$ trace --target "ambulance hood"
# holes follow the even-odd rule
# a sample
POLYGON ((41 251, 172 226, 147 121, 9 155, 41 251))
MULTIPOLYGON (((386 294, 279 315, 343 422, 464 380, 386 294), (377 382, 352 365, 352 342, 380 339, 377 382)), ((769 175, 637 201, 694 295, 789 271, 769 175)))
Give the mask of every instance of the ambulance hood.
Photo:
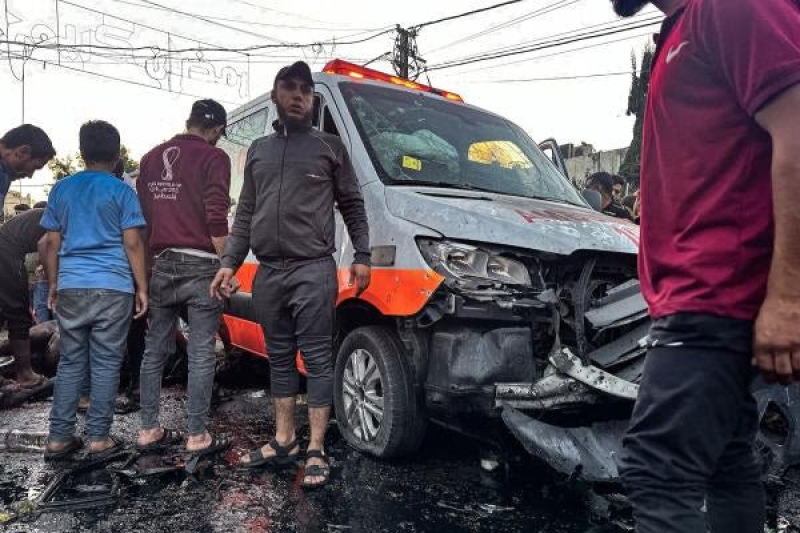
POLYGON ((639 228, 631 222, 607 216, 588 208, 520 197, 473 191, 411 186, 387 186, 385 192, 387 207, 393 215, 436 231, 446 238, 454 240, 489 243, 563 255, 568 255, 579 250, 588 250, 634 254, 638 252, 639 228))

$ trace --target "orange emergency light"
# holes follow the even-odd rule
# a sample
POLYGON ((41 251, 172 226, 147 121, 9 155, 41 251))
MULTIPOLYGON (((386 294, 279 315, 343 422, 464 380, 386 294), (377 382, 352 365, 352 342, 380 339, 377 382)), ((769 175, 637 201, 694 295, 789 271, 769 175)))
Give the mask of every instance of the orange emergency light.
POLYGON ((331 60, 323 69, 324 73, 348 76, 355 79, 364 79, 380 81, 402 86, 410 89, 433 93, 452 101, 463 102, 462 97, 455 93, 438 89, 406 79, 390 75, 379 71, 344 61, 340 59, 331 60))

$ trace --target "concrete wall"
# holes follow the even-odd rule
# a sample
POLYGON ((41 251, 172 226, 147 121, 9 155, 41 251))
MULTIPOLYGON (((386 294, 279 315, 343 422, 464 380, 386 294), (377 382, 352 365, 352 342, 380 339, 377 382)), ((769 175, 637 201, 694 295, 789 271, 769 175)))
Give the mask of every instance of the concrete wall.
POLYGON ((566 159, 565 161, 570 178, 580 185, 583 185, 587 176, 595 172, 604 171, 615 175, 619 170, 624 159, 627 148, 621 148, 613 150, 595 152, 588 155, 583 155, 566 159))
POLYGON ((18 185, 16 190, 14 190, 15 182, 12 181, 11 188, 5 198, 3 209, 3 215, 14 215, 14 206, 23 203, 27 204, 32 207, 33 203, 32 198, 30 194, 20 196, 18 185))

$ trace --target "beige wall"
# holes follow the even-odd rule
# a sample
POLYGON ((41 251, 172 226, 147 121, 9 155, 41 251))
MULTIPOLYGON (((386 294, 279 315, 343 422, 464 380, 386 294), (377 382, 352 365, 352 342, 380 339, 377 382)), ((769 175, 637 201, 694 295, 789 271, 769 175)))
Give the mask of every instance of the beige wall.
POLYGON ((575 157, 566 159, 565 162, 570 178, 579 185, 583 185, 587 176, 595 172, 604 171, 613 174, 618 173, 628 148, 622 148, 620 149, 595 152, 590 155, 575 157))

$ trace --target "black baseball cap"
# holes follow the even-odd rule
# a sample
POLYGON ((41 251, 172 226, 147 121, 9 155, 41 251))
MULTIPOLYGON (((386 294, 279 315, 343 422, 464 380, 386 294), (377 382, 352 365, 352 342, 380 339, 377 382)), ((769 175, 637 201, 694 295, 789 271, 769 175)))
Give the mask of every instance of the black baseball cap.
MULTIPOLYGON (((218 125, 226 126, 227 122, 227 113, 224 107, 219 103, 212 99, 202 99, 194 102, 190 115, 190 119, 201 119, 203 124, 209 127, 220 126, 218 125)), ((223 128, 223 136, 227 132, 223 128)))
POLYGON ((310 68, 304 61, 298 61, 290 65, 281 68, 275 77, 274 86, 277 86, 278 81, 293 77, 299 78, 310 86, 314 87, 314 83, 310 68))

